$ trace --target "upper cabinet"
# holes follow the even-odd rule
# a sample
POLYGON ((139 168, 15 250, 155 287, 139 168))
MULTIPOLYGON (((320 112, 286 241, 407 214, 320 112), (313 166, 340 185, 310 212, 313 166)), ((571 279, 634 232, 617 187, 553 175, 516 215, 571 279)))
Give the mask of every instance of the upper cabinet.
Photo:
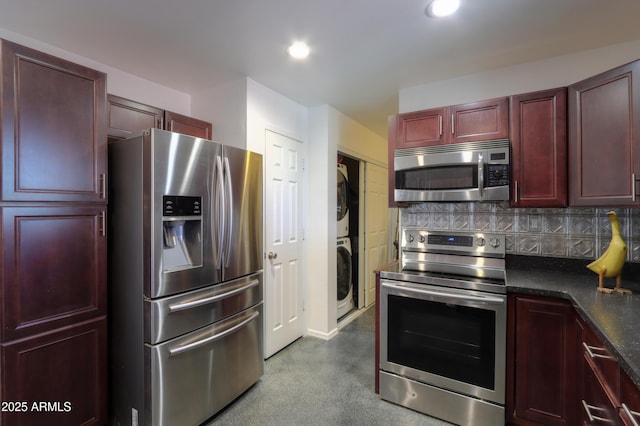
POLYGON ((635 61, 574 84, 569 87, 569 205, 574 206, 640 206, 636 188, 640 174, 640 91, 637 87, 640 83, 640 61, 635 61))
POLYGON ((109 140, 125 139, 140 131, 150 128, 158 128, 210 140, 212 136, 212 124, 208 122, 157 108, 110 94, 108 98, 108 132, 109 140))
POLYGON ((449 107, 449 118, 451 126, 448 130, 449 139, 451 143, 471 142, 507 139, 509 135, 509 99, 505 97, 486 100, 449 107))
POLYGON ((511 206, 516 207, 565 207, 567 203, 567 116, 566 87, 549 90, 511 96, 510 101, 510 135, 512 150, 512 187, 511 206))
POLYGON ((150 128, 159 128, 163 130, 164 110, 119 97, 109 94, 108 99, 107 111, 108 117, 108 135, 110 140, 115 139, 126 139, 132 136, 135 132, 150 128))
POLYGON ((211 139, 212 135, 212 124, 207 122, 190 117, 167 111, 165 111, 165 130, 171 131, 205 139, 211 139))
POLYGON ((7 41, 3 39, 0 43, 1 56, 0 87, 1 140, 2 144, 1 199, 5 201, 39 201, 88 202, 106 203, 105 185, 106 165, 106 127, 105 123, 106 87, 106 74, 7 41))
POLYGON ((508 98, 496 98, 472 103, 407 113, 397 115, 395 144, 394 149, 400 149, 422 147, 454 143, 495 140, 508 138, 509 132, 509 103, 508 98))
POLYGON ((445 120, 446 108, 433 109, 401 114, 391 118, 390 120, 395 120, 395 132, 393 135, 395 142, 393 149, 401 149, 422 147, 438 145, 447 143, 445 128, 445 120))

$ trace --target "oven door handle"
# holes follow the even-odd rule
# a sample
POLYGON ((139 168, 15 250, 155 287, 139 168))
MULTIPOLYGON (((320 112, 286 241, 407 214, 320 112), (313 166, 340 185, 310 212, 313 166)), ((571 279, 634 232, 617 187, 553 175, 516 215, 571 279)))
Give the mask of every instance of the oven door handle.
POLYGON ((449 301, 454 303, 461 300, 481 303, 490 304, 504 304, 504 298, 480 295, 473 295, 454 293, 444 291, 423 289, 419 289, 412 287, 397 284, 383 283, 381 286, 398 290, 403 290, 425 295, 431 296, 443 301, 449 301))

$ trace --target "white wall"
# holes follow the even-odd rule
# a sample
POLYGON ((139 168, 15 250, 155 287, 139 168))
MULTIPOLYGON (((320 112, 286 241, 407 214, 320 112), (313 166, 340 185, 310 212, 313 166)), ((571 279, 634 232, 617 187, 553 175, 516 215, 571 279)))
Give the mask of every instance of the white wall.
POLYGON ((399 91, 399 109, 401 113, 486 99, 570 85, 593 75, 640 58, 640 40, 606 47, 500 69, 453 79, 440 81, 428 84, 404 88, 399 91))
POLYGON ((265 144, 265 130, 271 130, 306 144, 308 137, 308 109, 265 86, 253 80, 248 78, 247 83, 247 149, 264 154, 265 144))
POLYGON ((107 92, 112 94, 185 115, 191 115, 191 99, 188 94, 168 88, 101 63, 75 54, 40 41, 0 28, 0 37, 5 39, 60 58, 70 61, 107 73, 107 92))
POLYGON ((246 149, 247 141, 247 79, 242 77, 217 86, 192 96, 192 113, 213 124, 212 139, 218 142, 244 149, 246 149))
POLYGON ((306 245, 308 249, 306 274, 307 299, 306 308, 308 333, 316 337, 328 339, 337 332, 336 325, 337 306, 336 299, 337 290, 336 245, 337 236, 335 222, 336 185, 337 185, 335 169, 336 155, 336 143, 330 139, 329 125, 330 117, 330 108, 327 104, 309 109, 308 180, 308 193, 310 194, 308 204, 308 224, 306 232, 306 245))
POLYGON ((365 161, 370 162, 386 167, 388 160, 388 146, 387 139, 380 136, 334 108, 329 108, 331 119, 332 140, 336 140, 336 150, 365 161))

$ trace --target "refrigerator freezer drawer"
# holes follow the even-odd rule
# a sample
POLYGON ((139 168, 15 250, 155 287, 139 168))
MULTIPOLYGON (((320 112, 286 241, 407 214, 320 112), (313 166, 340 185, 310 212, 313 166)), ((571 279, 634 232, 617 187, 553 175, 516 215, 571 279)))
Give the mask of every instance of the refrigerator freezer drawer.
POLYGON ((208 325, 260 303, 263 297, 262 279, 262 272, 224 283, 211 286, 205 288, 160 299, 153 300, 145 299, 145 320, 148 325, 145 329, 145 342, 149 344, 156 344, 208 325))
POLYGON ((145 387, 151 395, 149 403, 145 408, 145 424, 156 426, 183 425, 195 425, 200 424, 220 410, 254 384, 262 376, 264 369, 262 333, 263 320, 262 315, 262 303, 220 322, 159 345, 145 345, 145 371, 150 372, 146 377, 145 387))

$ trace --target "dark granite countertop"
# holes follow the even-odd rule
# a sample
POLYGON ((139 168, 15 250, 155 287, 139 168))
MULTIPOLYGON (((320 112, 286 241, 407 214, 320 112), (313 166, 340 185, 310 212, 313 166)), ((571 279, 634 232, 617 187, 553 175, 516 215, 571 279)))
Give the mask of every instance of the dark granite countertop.
MULTIPOLYGON (((626 264, 622 274, 622 286, 633 291, 632 295, 612 294, 604 294, 597 291, 598 276, 585 267, 591 261, 581 260, 507 255, 507 273, 506 277, 507 293, 519 293, 563 298, 571 302, 579 314, 592 328, 610 352, 617 357, 620 367, 625 371, 638 387, 640 387, 640 330, 636 330, 636 320, 640 328, 640 264, 626 264)), ((400 271, 396 263, 381 269, 382 277, 386 271, 391 279, 400 271)), ((605 287, 615 287, 615 279, 605 279, 605 287)))
MULTIPOLYGON (((559 297, 569 300, 583 319, 590 325, 610 352, 617 357, 621 368, 626 372, 636 385, 640 387, 640 331, 635 329, 635 321, 640 321, 640 276, 638 272, 638 265, 625 265, 621 287, 634 291, 632 295, 612 294, 604 294, 597 291, 598 283, 598 276, 585 267, 590 262, 567 259, 536 258, 524 256, 507 257, 507 292, 559 297)), ((615 279, 605 279, 605 287, 615 287, 615 279)))

